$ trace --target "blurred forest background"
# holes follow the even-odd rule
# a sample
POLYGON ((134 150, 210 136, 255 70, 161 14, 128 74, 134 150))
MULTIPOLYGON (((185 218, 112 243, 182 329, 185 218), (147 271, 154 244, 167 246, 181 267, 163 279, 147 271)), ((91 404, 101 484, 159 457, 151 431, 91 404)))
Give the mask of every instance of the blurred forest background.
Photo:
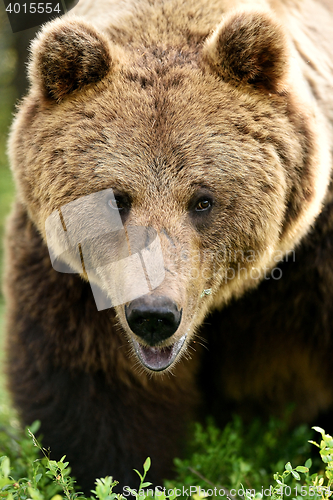
MULTIPOLYGON (((34 28, 13 34, 6 14, 4 2, 1 0, 0 7, 0 276, 1 284, 4 270, 3 249, 3 240, 5 219, 9 212, 12 203, 14 191, 14 187, 6 151, 8 134, 15 110, 15 105, 26 92, 28 86, 26 77, 25 64, 29 42, 36 32, 34 28)), ((5 384, 3 372, 4 360, 4 316, 5 306, 1 286, 0 297, 0 413, 2 421, 6 421, 11 411, 9 407, 8 397, 4 389, 5 384)))
MULTIPOLYGON (((9 129, 18 103, 27 92, 28 86, 26 75, 26 66, 29 44, 39 27, 29 29, 16 33, 12 32, 5 8, 4 2, 0 0, 0 283, 2 283, 4 264, 3 241, 5 221, 10 209, 14 195, 14 186, 6 152, 9 129)), ((2 288, 0 285, 0 416, 6 414, 11 411, 8 406, 8 397, 4 389, 3 367, 4 363, 4 317, 5 307, 2 288)), ((70 7, 70 2, 65 3, 70 7)), ((72 4, 78 3, 73 0, 72 4)))

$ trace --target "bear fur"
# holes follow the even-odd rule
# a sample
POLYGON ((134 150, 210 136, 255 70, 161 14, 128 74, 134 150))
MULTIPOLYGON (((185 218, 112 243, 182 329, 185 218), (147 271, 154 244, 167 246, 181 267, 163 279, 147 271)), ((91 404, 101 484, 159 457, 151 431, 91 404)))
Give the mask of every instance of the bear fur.
MULTIPOLYGON (((312 422, 322 413, 330 414, 333 404, 331 365, 333 342, 333 188, 331 183, 333 104, 333 14, 329 3, 312 0, 99 0, 82 0, 69 14, 44 26, 32 45, 29 65, 30 91, 21 103, 10 134, 9 153, 17 190, 15 205, 7 226, 5 290, 8 308, 7 329, 8 372, 10 392, 25 424, 40 419, 44 446, 51 447, 53 458, 66 454, 79 485, 88 492, 97 477, 111 475, 123 485, 137 486, 134 467, 139 468, 148 455, 153 459, 149 479, 157 484, 172 471, 172 458, 180 453, 188 422, 210 412, 222 426, 233 410, 247 415, 281 414, 288 403, 295 403, 294 421, 312 422), (128 327, 126 303, 98 312, 85 271, 65 274, 52 269, 44 226, 50 214, 75 200, 112 188, 124 225, 151 227, 158 233, 164 260, 165 279, 146 296, 146 305, 160 297, 175 304, 182 315, 178 329, 167 339, 142 340, 128 327), (176 359, 162 370, 150 369, 149 359, 159 359, 174 349, 176 359)), ((97 285, 108 295, 108 274, 94 275, 97 285)))

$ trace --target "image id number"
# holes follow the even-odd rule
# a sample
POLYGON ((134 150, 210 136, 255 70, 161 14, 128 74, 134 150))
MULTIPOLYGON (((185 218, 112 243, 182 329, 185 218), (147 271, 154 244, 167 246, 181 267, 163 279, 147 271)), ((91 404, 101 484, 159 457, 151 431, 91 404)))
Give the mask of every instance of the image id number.
POLYGON ((42 13, 50 14, 54 13, 61 14, 61 9, 59 3, 53 7, 51 3, 25 3, 21 5, 20 3, 10 3, 6 8, 6 12, 10 14, 36 14, 34 13, 44 14, 42 13))

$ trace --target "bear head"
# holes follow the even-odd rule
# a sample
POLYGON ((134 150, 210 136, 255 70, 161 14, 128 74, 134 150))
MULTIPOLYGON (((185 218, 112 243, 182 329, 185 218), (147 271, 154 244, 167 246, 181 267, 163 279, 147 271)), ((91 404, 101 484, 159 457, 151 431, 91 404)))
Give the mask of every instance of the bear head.
POLYGON ((243 10, 228 13, 213 31, 205 33, 200 42, 176 38, 138 39, 124 46, 83 19, 71 16, 46 24, 32 45, 29 68, 30 92, 22 103, 11 133, 10 154, 20 199, 54 257, 89 281, 107 305, 115 307, 119 323, 143 366, 149 371, 162 372, 172 367, 186 351, 208 311, 225 305, 259 283, 285 255, 292 251, 310 229, 321 208, 328 182, 328 148, 315 104, 300 94, 301 74, 292 79, 290 45, 281 25, 267 13, 243 10), (61 230, 68 231, 70 226, 77 246, 74 251, 61 241, 61 230), (51 232, 58 220, 58 231, 51 232), (144 278, 146 289, 139 288, 144 278))

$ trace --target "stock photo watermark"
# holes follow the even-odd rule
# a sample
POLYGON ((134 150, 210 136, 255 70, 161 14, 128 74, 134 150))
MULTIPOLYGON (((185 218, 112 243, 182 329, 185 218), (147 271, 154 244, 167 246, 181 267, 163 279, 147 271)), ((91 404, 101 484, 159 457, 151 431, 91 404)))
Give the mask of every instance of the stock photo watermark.
POLYGON ((164 279, 165 273, 162 251, 159 238, 156 231, 151 227, 131 226, 124 227, 115 200, 112 189, 107 189, 78 199, 53 212, 47 219, 45 225, 47 242, 52 265, 55 270, 64 273, 84 273, 89 280, 98 310, 110 308, 125 303, 148 293, 161 284, 164 279))
POLYGON ((193 251, 189 254, 183 254, 180 258, 187 262, 187 271, 191 279, 195 279, 202 278, 208 280, 217 276, 222 284, 226 284, 236 279, 259 281, 273 279, 274 281, 279 280, 283 277, 283 271, 278 265, 282 260, 286 262, 296 262, 296 254, 294 250, 284 253, 280 250, 274 250, 268 249, 264 251, 256 250, 237 250, 228 248, 222 245, 218 251, 206 250, 201 250, 193 251), (262 265, 258 267, 257 262, 269 262, 271 265, 262 265), (202 266, 197 265, 203 262, 202 266))
MULTIPOLYGON (((77 199, 52 212, 45 222, 46 239, 52 266, 57 272, 84 275, 90 284, 98 311, 124 304, 149 293, 161 285, 165 277, 165 264, 160 237, 154 228, 127 224, 124 226, 113 190, 109 188, 77 199)), ((278 280, 282 278, 282 269, 275 264, 283 259, 295 261, 295 251, 285 255, 280 251, 232 250, 221 245, 218 251, 203 250, 173 251, 172 257, 173 275, 180 278, 208 283, 213 279, 218 280, 221 285, 226 285, 233 280, 278 280), (262 263, 269 262, 269 266, 262 263)), ((201 298, 211 294, 211 289, 207 287, 202 291, 201 298)))
POLYGON ((43 2, 21 1, 23 0, 13 1, 4 0, 5 9, 12 29, 12 32, 15 33, 39 26, 45 23, 63 15, 75 6, 79 0, 59 0, 43 2))
POLYGON ((178 488, 167 488, 159 486, 152 488, 136 490, 124 485, 122 493, 124 497, 128 497, 134 493, 139 497, 164 498, 175 498, 182 497, 193 498, 196 500, 208 498, 219 498, 227 500, 235 500, 235 498, 244 498, 244 500, 263 499, 278 495, 289 498, 302 497, 316 497, 324 495, 327 499, 333 492, 329 487, 319 486, 309 486, 305 485, 292 487, 287 485, 277 489, 272 486, 262 488, 258 490, 254 489, 244 488, 240 485, 238 489, 234 488, 229 490, 221 487, 216 487, 204 488, 200 486, 190 486, 186 485, 178 488))

